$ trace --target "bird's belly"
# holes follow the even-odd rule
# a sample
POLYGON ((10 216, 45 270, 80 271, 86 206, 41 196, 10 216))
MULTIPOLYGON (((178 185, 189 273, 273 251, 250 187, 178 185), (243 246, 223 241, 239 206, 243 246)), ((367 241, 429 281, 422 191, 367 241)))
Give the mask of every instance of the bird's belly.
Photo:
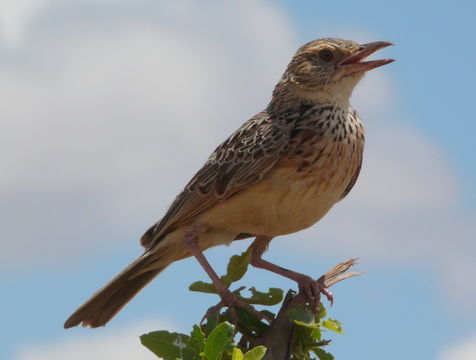
POLYGON ((263 216, 260 217, 260 223, 263 227, 266 235, 274 236, 291 233, 310 227, 323 217, 339 199, 343 191, 340 186, 335 186, 329 183, 328 179, 310 174, 305 177, 287 173, 278 175, 275 179, 271 179, 273 191, 266 193, 258 200, 264 205, 262 211, 263 216))
POLYGON ((359 163, 351 151, 329 148, 329 153, 320 157, 318 161, 303 167, 302 162, 287 158, 277 164, 263 180, 244 191, 230 198, 207 213, 202 220, 214 227, 223 227, 237 233, 246 233, 258 235, 276 236, 295 232, 309 227, 321 219, 342 196, 352 177, 359 163))

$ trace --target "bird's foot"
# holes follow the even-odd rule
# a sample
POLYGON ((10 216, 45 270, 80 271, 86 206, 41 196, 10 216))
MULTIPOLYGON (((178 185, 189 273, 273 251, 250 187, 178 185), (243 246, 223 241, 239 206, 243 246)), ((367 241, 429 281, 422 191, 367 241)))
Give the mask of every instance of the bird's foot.
POLYGON ((258 247, 253 249, 251 261, 251 265, 274 272, 297 282, 299 287, 300 292, 304 297, 307 302, 316 313, 319 310, 321 294, 324 294, 332 305, 333 301, 333 294, 328 290, 324 284, 325 277, 315 280, 308 276, 301 273, 290 270, 269 262, 262 258, 262 244, 260 244, 258 240, 262 241, 264 240, 258 237, 255 241, 258 247))
POLYGON ((318 312, 320 304, 321 294, 325 295, 332 306, 333 302, 333 295, 325 286, 321 279, 315 280, 310 277, 306 275, 302 275, 299 279, 296 280, 299 286, 300 293, 302 293, 314 312, 318 312))
POLYGON ((238 307, 246 310, 258 319, 261 320, 271 321, 265 315, 259 312, 251 305, 241 300, 227 288, 217 290, 221 299, 221 300, 217 305, 210 307, 202 318, 201 323, 207 318, 216 313, 220 312, 221 309, 226 306, 228 308, 231 320, 231 322, 235 325, 237 324, 238 320, 236 309, 238 307))

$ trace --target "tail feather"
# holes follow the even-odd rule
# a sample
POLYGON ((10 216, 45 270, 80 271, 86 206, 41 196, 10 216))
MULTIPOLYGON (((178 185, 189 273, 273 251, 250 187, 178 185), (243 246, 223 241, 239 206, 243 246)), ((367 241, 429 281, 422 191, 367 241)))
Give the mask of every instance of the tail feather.
POLYGON ((166 266, 159 268, 150 270, 146 270, 147 266, 151 263, 147 256, 141 256, 125 269, 106 285, 98 291, 70 316, 66 321, 64 325, 65 329, 79 325, 81 322, 83 326, 89 326, 93 328, 103 326, 117 314, 140 290, 160 273, 166 266))

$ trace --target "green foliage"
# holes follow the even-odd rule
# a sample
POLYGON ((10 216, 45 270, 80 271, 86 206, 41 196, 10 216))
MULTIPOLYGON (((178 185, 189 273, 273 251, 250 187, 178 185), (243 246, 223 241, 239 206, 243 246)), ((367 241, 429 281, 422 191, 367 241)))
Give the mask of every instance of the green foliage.
POLYGON ((205 342, 204 348, 203 355, 207 360, 217 360, 221 359, 223 354, 233 350, 233 346, 234 326, 226 322, 222 322, 212 331, 208 337, 205 342))
POLYGON ((249 249, 240 255, 235 255, 231 257, 229 263, 227 267, 227 273, 223 278, 222 276, 222 281, 229 286, 232 282, 236 282, 242 278, 246 272, 251 260, 251 249, 249 249))
MULTIPOLYGON (((265 356, 266 348, 262 346, 253 346, 254 340, 264 335, 271 325, 259 320, 245 309, 236 308, 237 320, 236 326, 232 325, 231 316, 228 309, 223 309, 215 312, 207 317, 205 323, 194 324, 190 335, 160 331, 151 332, 140 337, 142 344, 163 360, 260 360, 265 356), (239 339, 238 344, 234 339, 239 339)), ((310 310, 302 306, 288 311, 288 318, 295 324, 291 341, 291 359, 298 360, 318 359, 323 360, 331 360, 335 358, 323 349, 331 341, 322 339, 322 333, 329 330, 342 334, 342 326, 337 320, 326 318, 326 311, 321 303, 319 314, 315 314, 310 310)), ((240 293, 247 288, 243 285, 232 291, 235 296, 248 304, 270 306, 279 304, 283 299, 284 290, 277 288, 271 288, 264 292, 253 287, 249 288, 251 295, 247 298, 240 293)), ((248 250, 242 254, 231 257, 228 265, 226 274, 220 277, 224 284, 229 287, 243 277, 246 272, 251 259, 251 252, 248 250)), ((197 281, 190 285, 189 290, 207 293, 217 294, 213 284, 201 281, 197 281)), ((270 319, 274 319, 276 315, 268 310, 260 310, 270 319)))
POLYGON ((288 311, 289 318, 297 325, 293 334, 292 345, 291 351, 294 359, 311 359, 310 354, 311 353, 315 354, 320 360, 330 360, 334 359, 334 356, 322 349, 322 347, 328 345, 330 341, 322 339, 322 332, 326 329, 342 334, 342 328, 340 322, 330 319, 322 319, 327 314, 321 303, 321 311, 315 315, 309 308, 299 307, 288 311))
POLYGON ((232 358, 232 360, 259 360, 263 358, 266 352, 266 348, 265 347, 260 345, 245 353, 245 354, 238 348, 237 347, 233 349, 232 358))
POLYGON ((174 359, 191 360, 200 359, 200 357, 195 356, 195 351, 187 346, 190 342, 190 337, 186 335, 178 333, 170 333, 166 331, 156 331, 143 335, 140 337, 142 344, 158 356, 166 360, 176 360, 174 359))
POLYGON ((340 322, 336 320, 332 319, 327 319, 322 321, 322 325, 328 329, 336 332, 342 334, 343 332, 343 330, 340 322))
POLYGON ((255 289, 255 287, 252 287, 249 289, 252 294, 250 298, 241 297, 244 301, 250 304, 259 305, 265 305, 270 306, 278 304, 282 301, 283 297, 283 290, 279 288, 269 288, 268 292, 261 292, 255 289))
MULTIPOLYGON (((227 267, 227 273, 221 277, 221 281, 228 287, 234 282, 238 281, 243 277, 247 270, 249 264, 251 260, 251 250, 249 249, 240 255, 235 255, 231 257, 227 267)), ((193 291, 218 294, 213 284, 201 281, 193 282, 189 287, 189 291, 193 291)), ((245 288, 243 287, 239 292, 240 291, 245 288)))
POLYGON ((142 344, 152 351, 152 352, 165 360, 219 360, 225 359, 238 360, 261 360, 267 350, 262 346, 257 346, 243 354, 242 350, 234 344, 235 327, 227 322, 221 322, 206 337, 200 326, 194 325, 193 329, 190 336, 184 334, 174 333, 170 333, 166 331, 158 331, 143 335, 140 337, 142 344))

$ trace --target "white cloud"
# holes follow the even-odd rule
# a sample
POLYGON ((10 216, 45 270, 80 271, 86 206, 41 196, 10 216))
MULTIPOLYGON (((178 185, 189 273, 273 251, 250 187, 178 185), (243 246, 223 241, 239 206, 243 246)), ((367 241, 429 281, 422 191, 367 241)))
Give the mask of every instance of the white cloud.
POLYGON ((54 340, 48 343, 40 344, 25 344, 18 350, 14 356, 14 360, 82 360, 86 359, 95 360, 104 360, 108 359, 121 360, 157 360, 157 357, 140 343, 139 335, 153 331, 150 329, 160 329, 165 328, 170 329, 175 327, 162 321, 149 321, 130 324, 125 327, 112 330, 105 333, 105 329, 98 329, 92 330, 86 335, 82 335, 70 336, 66 339, 54 340))
POLYGON ((0 4, 0 39, 9 46, 17 46, 25 34, 27 25, 42 6, 45 1, 43 0, 3 0, 0 4))
POLYGON ((3 26, 17 27, 21 38, 14 49, 0 46, 5 55, 0 61, 0 94, 2 101, 0 132, 0 162, 3 168, 0 183, 0 221, 2 249, 0 259, 3 266, 20 266, 53 259, 67 259, 89 252, 111 240, 139 237, 141 232, 162 215, 164 209, 216 145, 247 118, 264 107, 275 82, 279 77, 295 47, 289 24, 279 10, 264 2, 245 1, 237 3, 195 2, 191 1, 143 2, 139 5, 132 0, 120 2, 76 0, 66 5, 55 1, 12 3, 4 6, 3 26), (7 17, 18 11, 18 17, 7 17))
POLYGON ((476 334, 473 334, 472 336, 465 339, 444 349, 438 358, 440 360, 472 360, 476 359, 476 334))
MULTIPOLYGON (((64 5, 62 0, 3 0, 0 3, 0 40, 3 44, 13 49, 19 47, 28 35, 35 20, 43 15, 42 13, 49 10, 54 7, 64 5)), ((110 4, 121 5, 128 2, 128 0, 75 0, 68 2, 67 6, 89 6, 108 5, 110 4)))

